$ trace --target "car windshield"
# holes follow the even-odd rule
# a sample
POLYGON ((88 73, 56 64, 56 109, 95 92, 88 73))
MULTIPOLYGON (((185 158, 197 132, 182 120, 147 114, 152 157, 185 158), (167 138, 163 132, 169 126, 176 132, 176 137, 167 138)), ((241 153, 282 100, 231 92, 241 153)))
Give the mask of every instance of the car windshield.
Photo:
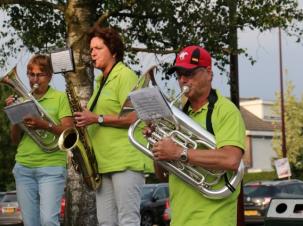
POLYGON ((7 194, 3 197, 2 202, 16 202, 17 200, 16 194, 7 194))
POLYGON ((153 193, 154 188, 152 187, 143 187, 143 189, 141 195, 141 199, 150 199, 153 193))
POLYGON ((271 197, 277 194, 277 189, 276 188, 272 186, 254 185, 250 185, 248 186, 244 186, 244 194, 245 196, 256 197, 271 197))

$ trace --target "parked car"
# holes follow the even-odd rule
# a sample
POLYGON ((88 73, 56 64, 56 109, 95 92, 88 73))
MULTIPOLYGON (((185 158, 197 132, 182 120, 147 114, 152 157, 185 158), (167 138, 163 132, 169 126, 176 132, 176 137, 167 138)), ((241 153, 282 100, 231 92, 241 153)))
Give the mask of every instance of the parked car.
POLYGON ((171 215, 171 210, 170 205, 169 198, 167 198, 165 203, 165 207, 162 217, 163 221, 165 226, 169 226, 170 225, 171 215))
POLYGON ((303 181, 292 179, 293 180, 273 181, 259 181, 255 182, 247 183, 243 186, 244 198, 244 207, 245 223, 248 224, 263 223, 270 202, 272 198, 303 198, 303 181))
POLYGON ((0 192, 0 201, 1 203, 2 199, 4 196, 6 192, 0 192))
POLYGON ((64 225, 65 211, 66 201, 65 196, 64 194, 61 200, 60 215, 59 219, 60 223, 60 225, 64 225))
POLYGON ((168 185, 167 183, 160 183, 158 184, 148 184, 144 185, 141 197, 140 213, 141 215, 141 226, 151 226, 155 224, 161 225, 161 226, 166 224, 163 220, 163 215, 166 205, 167 200, 169 196, 168 185))
MULTIPOLYGON (((16 191, 13 191, 9 192, 3 192, 5 193, 0 203, 0 226, 5 225, 19 225, 17 224, 23 225, 22 215, 21 214, 21 210, 18 205, 16 191)), ((63 196, 61 201, 60 216, 60 225, 64 225, 65 202, 65 197, 63 196)))
POLYGON ((15 225, 19 224, 22 225, 23 223, 21 212, 19 205, 17 201, 16 191, 9 191, 11 192, 6 192, 3 198, 0 203, 0 225, 15 225))

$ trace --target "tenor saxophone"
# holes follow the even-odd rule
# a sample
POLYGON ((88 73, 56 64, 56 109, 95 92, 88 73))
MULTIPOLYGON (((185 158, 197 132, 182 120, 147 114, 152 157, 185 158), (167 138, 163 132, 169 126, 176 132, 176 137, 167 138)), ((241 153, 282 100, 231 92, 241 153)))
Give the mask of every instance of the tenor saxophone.
MULTIPOLYGON (((96 190, 100 187, 101 183, 101 177, 98 172, 98 165, 96 159, 86 128, 82 127, 80 128, 69 128, 63 131, 60 136, 58 144, 60 149, 65 151, 70 150, 72 153, 72 164, 75 170, 81 174, 83 178, 86 185, 92 190, 96 190)), ((66 90, 71 108, 72 112, 77 112, 82 111, 82 107, 71 82, 69 79, 66 79, 66 90)))

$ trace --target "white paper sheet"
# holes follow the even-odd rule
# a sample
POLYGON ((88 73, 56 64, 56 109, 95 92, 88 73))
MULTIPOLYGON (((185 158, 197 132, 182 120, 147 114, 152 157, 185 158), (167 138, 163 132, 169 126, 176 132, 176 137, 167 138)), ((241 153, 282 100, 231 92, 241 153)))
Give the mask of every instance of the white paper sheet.
POLYGON ((17 124, 22 122, 24 118, 28 116, 32 116, 41 117, 39 112, 36 106, 32 100, 31 100, 16 104, 15 104, 5 107, 4 110, 7 116, 11 122, 13 124, 17 124))
POLYGON ((134 108, 136 110, 138 117, 142 120, 146 121, 147 120, 151 120, 166 117, 170 117, 172 116, 172 112, 167 102, 157 87, 148 87, 150 88, 145 88, 135 91, 131 92, 130 95, 129 95, 134 108))

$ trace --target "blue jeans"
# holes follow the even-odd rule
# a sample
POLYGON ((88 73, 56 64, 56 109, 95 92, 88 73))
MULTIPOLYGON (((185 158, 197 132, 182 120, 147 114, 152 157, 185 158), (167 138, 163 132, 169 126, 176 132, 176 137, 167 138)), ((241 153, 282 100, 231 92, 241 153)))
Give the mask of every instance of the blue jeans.
POLYGON ((140 210, 141 192, 143 185, 145 182, 144 174, 140 172, 136 172, 128 170, 121 172, 102 174, 102 184, 96 194, 97 208, 97 215, 99 223, 99 226, 140 226, 140 210))
POLYGON ((21 210, 24 223, 24 226, 60 226, 59 220, 61 201, 64 191, 66 176, 66 167, 49 167, 29 168, 16 163, 13 170, 16 183, 17 197, 21 210))

